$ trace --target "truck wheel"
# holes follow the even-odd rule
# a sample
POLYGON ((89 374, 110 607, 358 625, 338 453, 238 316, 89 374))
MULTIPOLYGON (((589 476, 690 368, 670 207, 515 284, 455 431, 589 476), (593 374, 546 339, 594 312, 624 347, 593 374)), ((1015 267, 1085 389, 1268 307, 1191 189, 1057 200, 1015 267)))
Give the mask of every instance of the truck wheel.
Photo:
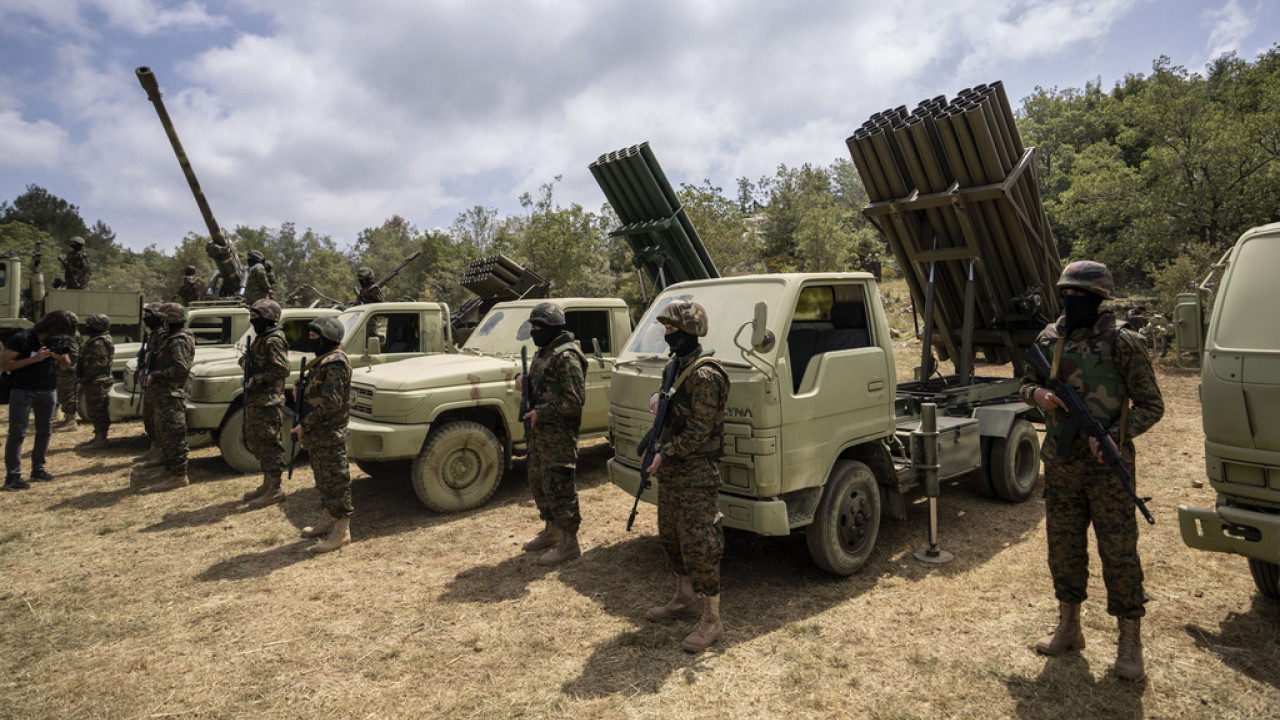
POLYGON ((1024 419, 1016 419, 1007 438, 993 438, 987 471, 991 486, 997 496, 1009 502, 1021 503, 1030 499, 1040 473, 1041 464, 1038 439, 1034 426, 1024 419))
POLYGON ((1249 558, 1248 564, 1256 586, 1260 593, 1271 599, 1280 600, 1280 566, 1275 563, 1249 558))
POLYGON ((408 477, 412 470, 413 460, 404 459, 400 460, 377 461, 373 460, 355 460, 354 462, 359 469, 371 477, 380 478, 399 478, 408 477))
MULTIPOLYGON (((261 472, 261 465, 256 457, 243 442, 245 415, 243 407, 237 407, 228 417, 219 432, 218 443, 221 454, 228 465, 239 472, 247 474, 261 472)), ((285 452, 284 460, 286 464, 290 461, 291 448, 295 458, 301 449, 300 444, 292 442, 289 437, 293 414, 292 409, 286 407, 282 424, 281 439, 285 452)))
POLYGON ((804 532, 811 557, 819 567, 834 574, 847 576, 857 572, 868 560, 876 542, 880 520, 880 494, 874 475, 867 465, 854 461, 842 460, 837 462, 826 485, 812 524, 804 532))
POLYGON ((969 474, 969 486, 972 491, 986 497, 993 498, 997 496, 992 484, 989 472, 991 452, 994 438, 983 435, 980 439, 980 450, 981 466, 969 474))
POLYGON ((478 507, 490 498, 497 488, 504 469, 502 447, 495 435, 486 427, 471 421, 459 421, 449 423, 432 431, 419 455, 413 462, 411 477, 414 490, 422 502, 431 510, 441 513, 457 512, 478 507))

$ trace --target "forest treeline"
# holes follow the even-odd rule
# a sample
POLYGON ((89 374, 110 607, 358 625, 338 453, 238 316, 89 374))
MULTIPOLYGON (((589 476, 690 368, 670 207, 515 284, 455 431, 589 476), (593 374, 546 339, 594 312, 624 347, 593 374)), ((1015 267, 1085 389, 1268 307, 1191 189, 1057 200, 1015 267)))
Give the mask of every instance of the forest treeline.
MULTIPOLYGON (((1166 313, 1175 294, 1191 287, 1246 228, 1280 220, 1280 43, 1251 61, 1223 54, 1198 74, 1159 57, 1148 74, 1130 74, 1107 91, 1094 82, 1081 89, 1037 89, 1015 111, 1024 144, 1035 147, 1040 190, 1060 252, 1065 260, 1089 258, 1108 263, 1125 292, 1156 297, 1166 313)), ((520 198, 521 212, 510 216, 479 206, 461 212, 449 228, 422 230, 396 215, 344 242, 285 221, 278 227, 236 227, 226 232, 241 255, 257 249, 271 260, 284 297, 294 293, 303 303, 324 296, 345 300, 353 298, 356 268, 370 267, 379 277, 415 250, 423 255, 386 287, 387 299, 407 298, 443 301, 455 308, 470 296, 457 282, 471 260, 502 252, 551 280, 554 295, 619 296, 638 304, 641 292, 627 243, 608 234, 618 223, 607 205, 595 211, 555 200, 556 178, 520 198)), ((742 177, 728 192, 708 181, 680 184, 678 195, 722 275, 762 272, 858 270, 874 254, 892 263, 878 231, 861 213, 868 199, 851 160, 842 158, 825 165, 779 166, 773 175, 754 180, 742 177)), ((65 251, 69 237, 84 236, 94 265, 93 288, 142 289, 148 298, 168 299, 175 291, 184 266, 193 265, 207 278, 214 269, 204 250, 208 237, 191 232, 172 250, 124 248, 103 219, 88 226, 75 205, 34 184, 20 196, 0 203, 0 248, 26 253, 41 241, 46 259, 65 251)), ((863 119, 850 118, 851 130, 863 119)))

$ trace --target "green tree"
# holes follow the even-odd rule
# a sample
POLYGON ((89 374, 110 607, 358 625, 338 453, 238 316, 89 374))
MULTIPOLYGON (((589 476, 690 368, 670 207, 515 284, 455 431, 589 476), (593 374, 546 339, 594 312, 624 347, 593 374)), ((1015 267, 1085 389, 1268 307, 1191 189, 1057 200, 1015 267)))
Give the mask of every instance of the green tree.
POLYGON ((750 231, 739 209, 738 203, 724 195, 722 188, 714 186, 708 179, 699 187, 682 182, 677 195, 692 224, 721 276, 741 275, 758 271, 760 243, 755 233, 750 231))
POLYGON ((525 193, 519 198, 526 215, 509 218, 494 238, 494 247, 550 281, 552 294, 562 296, 611 296, 615 289, 605 250, 607 230, 603 219, 575 203, 564 209, 554 202, 554 185, 561 180, 558 175, 553 181, 542 185, 537 196, 525 193))

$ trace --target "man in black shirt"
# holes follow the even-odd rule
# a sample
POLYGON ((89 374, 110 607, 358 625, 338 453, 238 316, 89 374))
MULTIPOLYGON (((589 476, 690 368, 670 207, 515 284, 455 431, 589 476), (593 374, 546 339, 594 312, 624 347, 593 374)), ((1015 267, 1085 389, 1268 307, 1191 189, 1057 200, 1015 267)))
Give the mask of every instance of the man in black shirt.
POLYGON ((32 410, 35 414, 36 434, 31 457, 32 463, 31 480, 45 481, 54 479, 44 467, 57 405, 56 370, 70 367, 70 359, 65 350, 65 338, 75 331, 75 316, 67 311, 54 311, 44 316, 32 329, 19 332, 6 341, 0 361, 0 372, 11 372, 11 386, 8 435, 5 447, 6 477, 3 489, 12 491, 30 488, 21 475, 21 452, 32 410))

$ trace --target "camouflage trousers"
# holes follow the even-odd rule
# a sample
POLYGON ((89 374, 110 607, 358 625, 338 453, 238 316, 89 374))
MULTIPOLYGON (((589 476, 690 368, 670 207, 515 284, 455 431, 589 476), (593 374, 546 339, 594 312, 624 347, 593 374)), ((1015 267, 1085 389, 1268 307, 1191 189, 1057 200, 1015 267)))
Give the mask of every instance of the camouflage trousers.
POLYGON ((109 376, 103 381, 96 381, 82 384, 82 388, 85 398, 86 411, 88 418, 92 423, 96 433, 106 434, 110 426, 109 405, 109 392, 111 388, 111 382, 109 376))
POLYGON ((720 591, 720 565, 725 543, 718 505, 719 471, 717 462, 708 456, 680 461, 664 461, 658 472, 658 514, 659 536, 667 562, 677 575, 689 575, 695 592, 705 595, 718 595, 720 591))
POLYGON ((574 534, 578 532, 581 522, 580 510, 575 481, 577 455, 578 451, 576 425, 572 428, 556 426, 543 427, 544 423, 540 423, 534 428, 529 441, 529 450, 526 467, 530 490, 542 520, 553 524, 565 533, 574 534))
POLYGON ((184 398, 180 396, 175 397, 165 393, 147 397, 147 403, 153 407, 155 438, 163 453, 166 468, 172 475, 185 475, 187 470, 188 448, 186 437, 186 414, 184 398))
POLYGON ((155 427, 155 410, 156 404, 153 399, 145 390, 142 391, 141 406, 140 410, 145 434, 152 442, 158 445, 159 442, 155 427))
POLYGON ((258 459, 264 475, 280 476, 285 468, 284 456, 286 451, 280 437, 283 423, 283 405, 266 405, 250 404, 246 411, 245 423, 248 450, 258 459))
POLYGON ((76 380, 74 369, 65 371, 58 371, 56 375, 56 383, 59 406, 63 413, 73 417, 78 414, 79 396, 76 390, 76 380))
MULTIPOLYGON (((1147 598, 1143 586, 1144 576, 1137 548, 1138 530, 1135 506, 1119 478, 1107 467, 1086 459, 1067 463, 1051 462, 1045 464, 1045 490, 1048 560, 1057 600, 1069 603, 1081 603, 1086 599, 1089 570, 1088 528, 1092 524, 1097 544, 1107 596, 1107 612, 1116 617, 1139 618, 1145 615, 1144 605, 1147 598)), ((1127 464, 1133 470, 1132 455, 1127 455, 1127 464)))
POLYGON ((321 496, 322 507, 331 516, 339 519, 351 516, 354 510, 352 499, 351 483, 345 441, 344 442, 319 445, 308 443, 308 449, 316 487, 321 496))

